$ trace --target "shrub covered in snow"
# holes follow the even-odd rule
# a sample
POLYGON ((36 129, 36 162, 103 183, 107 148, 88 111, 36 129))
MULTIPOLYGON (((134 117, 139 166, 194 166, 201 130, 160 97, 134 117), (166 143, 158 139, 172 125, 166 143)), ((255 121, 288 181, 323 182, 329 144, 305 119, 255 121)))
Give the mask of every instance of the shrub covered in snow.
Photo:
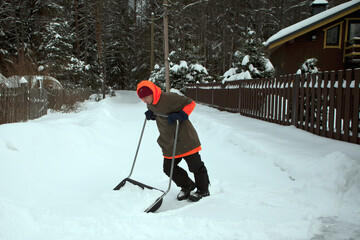
MULTIPOLYGON (((212 80, 212 78, 209 74, 206 68, 197 62, 193 63, 189 63, 184 60, 177 60, 179 59, 178 55, 174 52, 169 55, 170 61, 170 67, 169 71, 170 77, 170 88, 174 88, 179 90, 184 93, 186 84, 191 83, 204 83, 212 80)), ((159 86, 163 89, 165 89, 165 68, 160 66, 161 65, 156 64, 153 71, 150 76, 149 80, 153 82, 159 86)))
MULTIPOLYGON (((258 78, 270 77, 274 75, 274 68, 270 61, 267 58, 263 57, 260 58, 260 61, 252 62, 254 60, 249 55, 245 55, 242 59, 241 61, 238 61, 234 64, 235 66, 224 73, 223 78, 223 83, 227 81, 231 81, 247 79, 258 78)), ((236 57, 241 56, 240 52, 236 52, 235 55, 236 57)), ((240 59, 239 57, 238 60, 240 59)))
POLYGON ((307 59, 301 66, 296 73, 298 74, 309 73, 317 73, 318 71, 318 67, 317 69, 316 65, 318 61, 316 58, 309 58, 311 59, 307 59))

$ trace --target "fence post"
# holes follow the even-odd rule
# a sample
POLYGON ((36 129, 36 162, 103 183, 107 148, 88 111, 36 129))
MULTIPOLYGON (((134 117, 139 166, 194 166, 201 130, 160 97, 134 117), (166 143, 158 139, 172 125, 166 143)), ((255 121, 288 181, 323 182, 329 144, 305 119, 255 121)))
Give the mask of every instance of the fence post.
POLYGON ((338 73, 338 85, 336 90, 335 91, 337 96, 336 99, 336 122, 335 120, 336 126, 335 139, 337 140, 341 140, 342 130, 342 113, 343 105, 342 107, 343 100, 342 102, 343 94, 343 86, 344 72, 343 70, 339 70, 338 73))
POLYGON ((5 88, 2 88, 0 85, 0 124, 6 123, 5 122, 5 103, 4 105, 5 101, 5 88))
POLYGON ((360 144, 359 132, 359 105, 360 91, 359 87, 360 83, 360 68, 356 69, 355 68, 355 73, 354 77, 355 81, 354 94, 353 114, 352 117, 353 121, 352 128, 353 133, 352 140, 351 142, 360 144))
POLYGON ((214 87, 212 84, 211 89, 212 89, 211 94, 212 92, 211 99, 211 106, 214 107, 214 87))
POLYGON ((239 84, 238 87, 239 85, 238 92, 238 111, 241 115, 241 84, 239 80, 239 84))
POLYGON ((28 84, 25 86, 24 99, 24 120, 25 122, 29 120, 29 90, 30 86, 28 84))
POLYGON ((198 102, 198 86, 196 83, 195 88, 195 101, 198 102))
POLYGON ((344 110, 343 112, 344 114, 342 118, 343 124, 343 129, 344 133, 343 138, 344 141, 349 142, 350 136, 350 124, 352 123, 350 120, 350 107, 351 91, 351 87, 350 87, 353 77, 352 79, 353 70, 351 69, 347 69, 345 73, 345 88, 343 93, 344 99, 343 98, 344 110))
MULTIPOLYGON (((292 77, 293 88, 292 107, 292 114, 291 125, 297 126, 296 122, 297 120, 297 115, 299 95, 299 74, 293 74, 292 77)), ((289 86, 290 88, 290 85, 289 86)))

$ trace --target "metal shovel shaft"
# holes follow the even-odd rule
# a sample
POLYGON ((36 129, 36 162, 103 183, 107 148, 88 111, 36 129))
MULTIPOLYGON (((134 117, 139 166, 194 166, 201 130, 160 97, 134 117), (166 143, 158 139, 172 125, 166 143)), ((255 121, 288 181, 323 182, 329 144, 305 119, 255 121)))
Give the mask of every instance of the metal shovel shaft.
POLYGON ((179 120, 177 120, 176 123, 176 128, 174 142, 173 153, 172 157, 171 170, 170 168, 169 182, 167 190, 150 206, 144 211, 147 212, 152 212, 152 208, 161 201, 170 190, 171 188, 172 178, 174 166, 174 162, 175 158, 176 149, 178 134, 179 124, 179 120))
POLYGON ((135 165, 137 157, 140 147, 144 131, 146 125, 147 119, 145 118, 143 125, 143 126, 140 137, 136 152, 132 166, 130 173, 128 177, 129 179, 131 175, 132 175, 135 165))

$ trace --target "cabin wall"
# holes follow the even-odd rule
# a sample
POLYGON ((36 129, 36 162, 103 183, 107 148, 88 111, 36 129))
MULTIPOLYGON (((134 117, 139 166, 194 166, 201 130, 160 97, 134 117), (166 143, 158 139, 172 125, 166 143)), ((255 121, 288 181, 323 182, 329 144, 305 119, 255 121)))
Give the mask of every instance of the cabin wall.
POLYGON ((320 71, 324 71, 337 70, 344 69, 343 56, 343 48, 340 49, 336 48, 328 48, 324 49, 324 31, 321 29, 317 29, 306 34, 292 40, 282 45, 278 48, 271 54, 270 59, 274 66, 276 70, 277 74, 292 74, 297 72, 297 71, 306 60, 310 58, 316 58, 318 61, 317 66, 320 71), (316 39, 311 38, 316 35, 316 39))

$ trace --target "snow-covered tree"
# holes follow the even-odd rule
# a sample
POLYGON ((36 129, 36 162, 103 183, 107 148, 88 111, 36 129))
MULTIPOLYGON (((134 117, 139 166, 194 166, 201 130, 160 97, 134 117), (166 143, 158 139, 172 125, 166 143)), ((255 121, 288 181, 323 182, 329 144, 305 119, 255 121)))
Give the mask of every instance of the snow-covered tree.
POLYGON ((105 28, 103 28, 103 42, 105 54, 107 75, 107 84, 116 88, 117 89, 135 89, 136 86, 135 81, 131 81, 131 76, 137 76, 140 71, 141 66, 135 66, 135 61, 133 61, 135 54, 135 50, 132 46, 134 45, 132 32, 129 29, 129 25, 132 21, 131 16, 131 8, 126 1, 107 1, 104 7, 106 11, 103 18, 105 28), (113 24, 115 20, 117 24, 113 24))
POLYGON ((35 11, 35 8, 30 1, 18 0, 2 0, 0 4, 0 67, 6 68, 7 75, 22 74, 36 70, 36 64, 33 60, 36 50, 36 48, 34 53, 34 44, 35 32, 32 25, 33 21, 33 16, 36 12, 29 9, 33 8, 35 11))
POLYGON ((46 31, 44 35, 44 44, 39 49, 44 52, 44 57, 41 63, 45 68, 49 68, 55 77, 61 80, 68 80, 68 74, 70 74, 68 64, 76 57, 72 54, 73 50, 72 40, 73 34, 69 34, 70 32, 70 27, 68 22, 64 19, 56 17, 45 26, 46 31))
POLYGON ((274 68, 269 59, 265 58, 265 47, 262 43, 260 38, 257 37, 255 32, 250 29, 248 29, 246 33, 242 36, 244 39, 244 44, 234 53, 232 67, 231 69, 225 72, 223 81, 237 80, 244 79, 261 78, 270 77, 274 75, 274 68))
MULTIPOLYGON (((101 81, 100 73, 106 78, 106 83, 117 88, 126 89, 134 89, 138 81, 149 77, 151 12, 155 14, 154 27, 154 62, 163 62, 163 0, 100 0, 1 0, 0 5, 0 71, 5 75, 20 73, 20 71, 14 71, 14 65, 24 65, 23 72, 30 74, 41 66, 48 67, 43 71, 61 79, 68 79, 75 86, 81 85, 90 86, 96 89, 101 81), (102 62, 98 62, 97 33, 94 22, 102 23, 101 34, 103 51, 102 62), (100 12, 96 16, 96 5, 101 3, 100 12), (45 48, 57 45, 58 50, 45 48), (70 73, 72 66, 75 73, 70 73), (81 66, 89 67, 81 70, 81 66)), ((169 29, 169 47, 177 53, 172 62, 180 66, 182 59, 188 63, 188 68, 193 64, 200 63, 216 78, 231 68, 236 68, 237 74, 249 72, 253 77, 258 77, 257 71, 261 73, 266 70, 261 67, 266 61, 263 51, 258 48, 262 42, 281 29, 306 18, 310 15, 309 4, 314 0, 265 0, 232 1, 218 0, 201 0, 197 1, 168 1, 169 29), (249 58, 249 66, 243 66, 242 62, 247 54, 249 58), (237 56, 233 55, 238 50, 237 56)), ((347 0, 335 0, 328 3, 331 8, 347 0)))
POLYGON ((259 37, 257 37, 256 33, 249 28, 248 27, 247 31, 243 37, 244 39, 244 43, 242 47, 234 54, 234 66, 243 72, 248 71, 250 72, 253 78, 257 78, 270 77, 274 74, 274 70, 269 61, 265 56, 265 47, 263 43, 259 37))

